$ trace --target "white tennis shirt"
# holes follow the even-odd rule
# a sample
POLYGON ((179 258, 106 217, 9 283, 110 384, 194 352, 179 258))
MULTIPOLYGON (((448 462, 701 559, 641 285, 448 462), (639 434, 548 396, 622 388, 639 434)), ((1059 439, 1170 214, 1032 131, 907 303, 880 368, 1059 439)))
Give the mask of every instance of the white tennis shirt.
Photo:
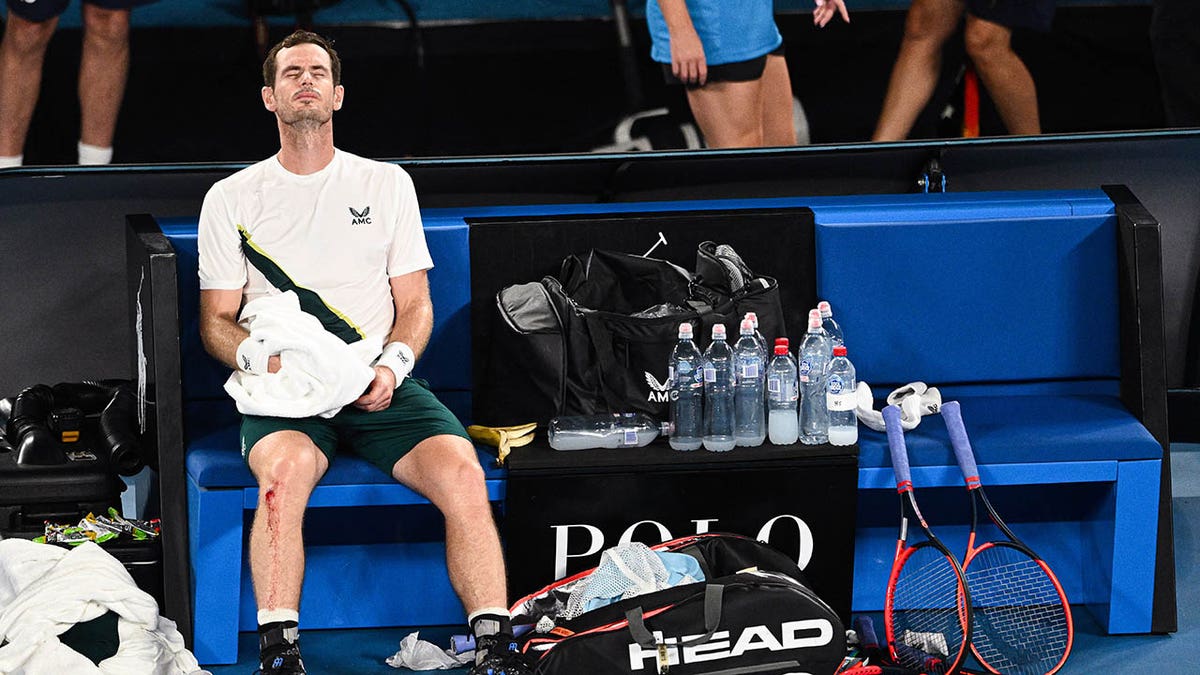
POLYGON ((298 287, 319 295, 319 303, 365 338, 377 354, 391 330, 395 311, 388 278, 433 267, 425 239, 415 190, 410 176, 399 167, 336 150, 332 162, 317 173, 300 176, 287 171, 273 155, 214 184, 205 197, 200 216, 198 234, 200 289, 243 290, 243 302, 298 287))

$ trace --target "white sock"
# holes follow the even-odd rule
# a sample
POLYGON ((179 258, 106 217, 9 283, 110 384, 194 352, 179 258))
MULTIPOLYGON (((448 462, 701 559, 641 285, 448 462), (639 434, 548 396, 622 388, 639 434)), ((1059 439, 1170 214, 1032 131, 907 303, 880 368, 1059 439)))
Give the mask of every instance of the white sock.
POLYGON ((23 162, 23 155, 17 155, 15 156, 0 156, 0 168, 8 168, 21 166, 23 162))
POLYGON ((298 623, 299 617, 298 610, 286 609, 263 609, 257 611, 257 622, 260 626, 268 623, 290 621, 298 623))
POLYGON ((113 147, 101 147, 86 144, 81 141, 77 145, 78 151, 78 163, 82 165, 105 165, 111 163, 113 152, 113 147))
POLYGON ((508 618, 512 618, 507 608, 503 607, 486 607, 473 612, 468 616, 467 623, 469 624, 477 617, 481 615, 494 615, 508 618))

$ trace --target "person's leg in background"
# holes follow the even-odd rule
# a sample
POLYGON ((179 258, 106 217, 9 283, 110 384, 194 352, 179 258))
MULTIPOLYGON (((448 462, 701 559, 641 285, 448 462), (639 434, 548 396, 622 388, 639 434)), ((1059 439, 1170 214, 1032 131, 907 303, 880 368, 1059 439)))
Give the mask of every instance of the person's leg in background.
POLYGON ((964 0, 914 0, 906 17, 904 37, 889 82, 882 110, 873 137, 875 141, 905 140, 932 95, 940 75, 942 60, 942 49, 945 43, 954 33, 965 9, 964 0))
POLYGON ((81 132, 79 144, 79 164, 106 164, 111 162, 113 141, 117 119, 124 93, 129 69, 130 53, 129 43, 130 9, 107 9, 85 2, 82 7, 84 32, 78 91, 81 108, 81 132))
POLYGON ((699 125, 707 147, 712 148, 758 147, 763 145, 763 87, 761 79, 752 81, 709 81, 704 86, 688 89, 688 100, 694 117, 699 125))
POLYGON ((25 141, 40 88, 45 52, 58 23, 57 15, 39 21, 27 20, 13 10, 14 2, 10 2, 3 39, 0 43, 0 167, 21 165, 25 141))
POLYGON ((762 112, 762 145, 767 146, 786 146, 795 145, 797 141, 793 110, 793 95, 790 77, 785 57, 781 55, 769 55, 761 78, 763 103, 762 112))
POLYGON ((1004 26, 968 14, 965 31, 965 41, 966 51, 982 83, 989 93, 1008 132, 1015 135, 1040 134, 1040 122, 1035 84, 1027 67, 1011 48, 1011 30, 1004 26))

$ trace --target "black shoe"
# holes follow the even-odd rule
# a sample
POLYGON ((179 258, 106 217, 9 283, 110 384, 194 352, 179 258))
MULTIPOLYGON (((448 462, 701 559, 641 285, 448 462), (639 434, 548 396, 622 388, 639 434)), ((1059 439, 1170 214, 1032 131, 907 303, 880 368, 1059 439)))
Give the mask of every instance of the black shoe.
POLYGON ((511 635, 495 635, 482 637, 477 640, 476 652, 477 656, 476 665, 469 671, 468 675, 532 675, 533 671, 511 635))
POLYGON ((263 675, 306 675, 306 670, 300 656, 300 652, 295 624, 290 624, 287 629, 278 624, 270 624, 259 634, 260 654, 260 668, 259 672, 263 675))
POLYGON ((306 675, 306 671, 300 655, 299 646, 294 644, 284 649, 265 653, 260 656, 260 668, 258 672, 264 675, 306 675))

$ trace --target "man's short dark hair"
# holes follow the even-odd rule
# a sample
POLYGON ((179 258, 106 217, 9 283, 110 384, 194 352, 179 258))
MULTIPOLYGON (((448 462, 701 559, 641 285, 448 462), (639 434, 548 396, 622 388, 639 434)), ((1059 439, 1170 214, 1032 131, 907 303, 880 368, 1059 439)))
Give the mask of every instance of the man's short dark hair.
POLYGON ((272 47, 268 53, 263 65, 263 75, 264 85, 268 87, 274 87, 276 72, 276 56, 283 49, 306 43, 314 44, 322 48, 329 54, 334 86, 339 85, 341 80, 341 64, 337 52, 333 47, 331 41, 315 33, 302 30, 297 30, 272 47))

